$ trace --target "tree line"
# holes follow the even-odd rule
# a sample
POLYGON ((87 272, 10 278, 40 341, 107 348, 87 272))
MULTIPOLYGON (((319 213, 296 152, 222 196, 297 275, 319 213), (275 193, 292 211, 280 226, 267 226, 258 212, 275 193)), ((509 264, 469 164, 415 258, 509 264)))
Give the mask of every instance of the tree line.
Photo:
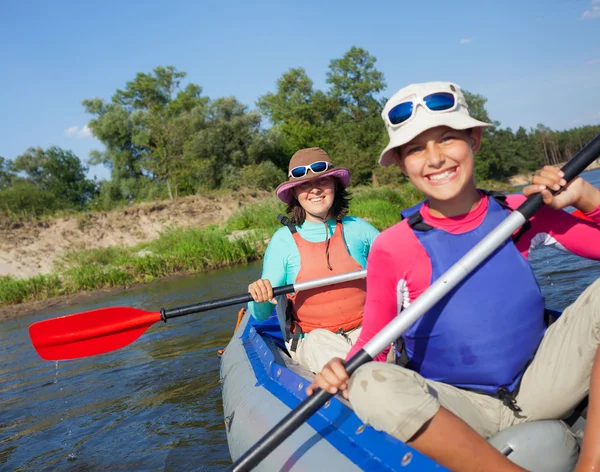
MULTIPOLYGON (((104 144, 105 150, 91 152, 89 164, 104 164, 110 171, 111 179, 100 182, 89 181, 81 160, 70 151, 54 147, 48 149, 30 148, 12 162, 0 157, 0 212, 16 214, 19 208, 33 214, 51 213, 61 209, 108 209, 134 201, 168 198, 172 199, 213 189, 249 187, 271 189, 285 179, 289 157, 300 148, 318 146, 327 150, 336 164, 351 169, 353 184, 397 184, 404 180, 398 168, 379 168, 376 160, 387 142, 387 135, 380 114, 386 99, 380 95, 387 85, 383 73, 376 68, 376 59, 362 48, 352 47, 343 57, 331 60, 326 78, 328 90, 317 90, 304 68, 291 68, 277 80, 275 90, 260 97, 253 111, 233 97, 210 98, 202 94, 202 87, 194 83, 182 84, 187 74, 172 66, 158 67, 149 73, 139 73, 108 100, 97 98, 86 99, 81 103, 91 118, 88 125, 95 137, 104 144)), ((481 149, 476 160, 476 172, 479 179, 502 180, 511 175, 566 161, 600 131, 600 126, 586 126, 560 131, 552 130, 541 124, 530 130, 521 127, 515 132, 491 120, 485 107, 486 97, 465 91, 471 114, 478 119, 494 123, 495 127, 485 131, 481 149)))

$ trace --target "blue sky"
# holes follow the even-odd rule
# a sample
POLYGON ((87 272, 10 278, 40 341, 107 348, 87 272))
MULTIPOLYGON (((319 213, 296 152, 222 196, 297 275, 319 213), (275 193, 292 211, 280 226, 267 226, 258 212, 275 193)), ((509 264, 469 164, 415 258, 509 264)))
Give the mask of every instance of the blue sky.
MULTIPOLYGON (((91 117, 85 113, 80 101, 97 96, 107 100, 139 72, 150 72, 156 67, 170 65, 188 73, 187 80, 201 85, 208 97, 234 96, 253 109, 258 97, 275 89, 275 81, 291 67, 304 67, 318 89, 326 89, 326 74, 330 60, 341 57, 352 46, 362 47, 377 58, 377 67, 385 74, 388 97, 403 86, 414 81, 449 80, 486 97, 489 115, 504 126, 533 128, 540 122, 556 130, 600 122, 600 0, 464 1, 355 1, 351 0, 207 1, 152 0, 54 1, 1 0, 0 5, 0 156, 13 159, 31 146, 59 146, 73 151, 85 162, 91 149, 103 149, 84 127, 91 117)), ((108 177, 106 169, 98 166, 89 170, 91 176, 108 177)))

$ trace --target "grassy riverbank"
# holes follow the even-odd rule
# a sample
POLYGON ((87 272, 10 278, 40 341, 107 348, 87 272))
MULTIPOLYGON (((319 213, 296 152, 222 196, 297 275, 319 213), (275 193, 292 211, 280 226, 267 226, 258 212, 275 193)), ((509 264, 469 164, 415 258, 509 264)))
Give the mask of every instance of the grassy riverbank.
MULTIPOLYGON (((117 246, 66 252, 52 273, 20 279, 9 276, 0 277, 0 306, 11 305, 111 287, 127 287, 134 284, 150 282, 159 278, 177 274, 193 273, 251 261, 260 258, 264 253, 268 239, 279 226, 276 215, 285 211, 285 206, 274 197, 245 207, 232 215, 223 225, 214 225, 200 229, 192 227, 184 228, 172 227, 154 240, 129 247, 117 246)), ((349 214, 363 218, 381 231, 399 221, 399 211, 418 202, 422 196, 410 184, 396 189, 385 187, 367 187, 354 189, 349 214)))
POLYGON ((18 279, 8 276, 0 278, 0 306, 38 300, 85 291, 113 287, 125 287, 139 283, 146 283, 162 277, 177 274, 189 273, 226 266, 249 261, 260 257, 264 251, 264 246, 250 236, 229 240, 224 229, 220 228, 199 229, 191 228, 180 229, 175 227, 161 235, 158 239, 132 247, 122 247, 118 246, 69 252, 58 265, 56 272, 44 275, 39 275, 25 279, 18 279))

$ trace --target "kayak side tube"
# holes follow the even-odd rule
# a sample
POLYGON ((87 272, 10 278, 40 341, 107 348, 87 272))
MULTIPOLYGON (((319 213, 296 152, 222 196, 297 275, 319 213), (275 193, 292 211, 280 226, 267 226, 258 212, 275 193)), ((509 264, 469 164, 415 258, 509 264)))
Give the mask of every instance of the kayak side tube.
MULTIPOLYGON (((248 313, 225 350, 221 363, 221 379, 223 386, 223 404, 226 430, 231 457, 234 461, 259 440, 283 417, 306 397, 305 390, 310 381, 286 364, 292 362, 286 354, 282 354, 276 344, 262 337, 248 320, 248 313)), ((337 397, 332 399, 262 461, 255 470, 337 470, 352 471, 356 470, 426 472, 447 470, 441 466, 404 443, 385 433, 363 424, 346 401, 337 397)))

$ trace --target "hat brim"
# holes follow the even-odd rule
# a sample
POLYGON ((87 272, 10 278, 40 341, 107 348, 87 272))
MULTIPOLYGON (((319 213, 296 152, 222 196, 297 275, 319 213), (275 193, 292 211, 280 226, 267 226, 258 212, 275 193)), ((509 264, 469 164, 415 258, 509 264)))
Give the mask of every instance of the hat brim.
MULTIPOLYGON (((446 126, 458 130, 462 130, 479 127, 489 127, 494 125, 474 119, 467 115, 463 115, 455 113, 442 113, 434 114, 428 113, 426 117, 421 117, 417 116, 400 128, 392 137, 389 144, 380 155, 379 164, 384 167, 395 164, 394 149, 407 143, 423 132, 429 129, 440 126, 446 126)), ((420 113, 427 113, 422 111, 420 113)))
POLYGON ((319 179, 325 177, 335 177, 339 179, 344 188, 348 187, 350 183, 350 173, 348 169, 342 168, 334 168, 325 172, 317 174, 314 174, 314 177, 300 179, 293 181, 287 181, 279 185, 276 190, 277 197, 286 204, 290 204, 295 197, 293 193, 293 188, 308 181, 319 179))

